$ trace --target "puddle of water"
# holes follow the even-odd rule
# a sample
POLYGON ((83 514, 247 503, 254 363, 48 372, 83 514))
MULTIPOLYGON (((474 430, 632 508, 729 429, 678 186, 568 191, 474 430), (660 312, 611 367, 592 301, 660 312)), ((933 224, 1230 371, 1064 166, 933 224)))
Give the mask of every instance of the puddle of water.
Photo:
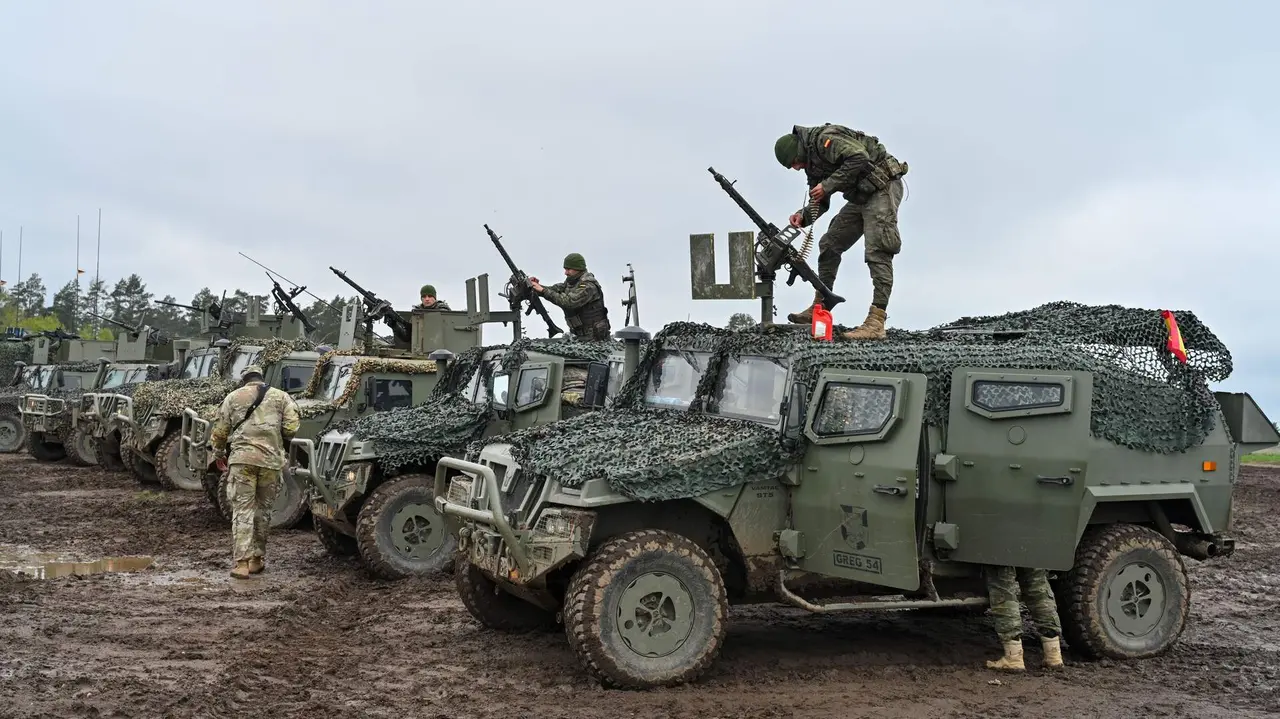
POLYGON ((0 571, 5 571, 18 576, 37 579, 53 579, 77 575, 81 576, 106 573, 142 571, 152 566, 154 560, 149 556, 125 556, 100 558, 95 560, 83 561, 48 552, 13 553, 0 548, 0 571))

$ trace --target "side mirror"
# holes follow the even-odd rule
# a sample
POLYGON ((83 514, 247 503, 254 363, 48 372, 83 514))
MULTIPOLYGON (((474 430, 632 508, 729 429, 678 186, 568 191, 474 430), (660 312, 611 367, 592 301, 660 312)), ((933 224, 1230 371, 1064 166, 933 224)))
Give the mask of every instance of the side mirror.
POLYGON ((588 373, 583 395, 583 405, 591 407, 603 407, 605 403, 609 381, 610 367, 608 363, 602 362, 591 362, 588 367, 588 373))
POLYGON ((791 385, 789 394, 782 404, 783 422, 781 433, 784 440, 794 443, 799 441, 802 435, 807 412, 807 400, 808 389, 806 385, 800 382, 795 382, 791 385))
POLYGON ((361 408, 361 412, 365 408, 374 406, 375 396, 375 386, 374 382, 375 378, 370 376, 365 378, 363 390, 365 407, 361 408))

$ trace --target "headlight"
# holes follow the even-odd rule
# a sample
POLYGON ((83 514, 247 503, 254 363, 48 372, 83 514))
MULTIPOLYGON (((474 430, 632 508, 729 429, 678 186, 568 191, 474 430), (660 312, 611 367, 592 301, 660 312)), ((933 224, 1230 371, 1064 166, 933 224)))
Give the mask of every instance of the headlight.
POLYGON ((451 479, 446 497, 448 502, 465 506, 469 504, 474 480, 468 476, 464 475, 459 475, 451 479))
POLYGON ((574 525, 569 518, 553 510, 547 510, 539 519, 535 528, 535 532, 561 539, 569 539, 573 537, 574 525))

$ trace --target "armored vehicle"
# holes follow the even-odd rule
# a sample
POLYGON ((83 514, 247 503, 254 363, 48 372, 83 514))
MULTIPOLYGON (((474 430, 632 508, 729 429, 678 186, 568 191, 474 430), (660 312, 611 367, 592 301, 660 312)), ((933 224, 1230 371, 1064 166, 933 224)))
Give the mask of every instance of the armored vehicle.
POLYGON ((94 436, 98 416, 98 399, 104 390, 116 389, 141 382, 165 379, 172 368, 173 350, 172 340, 140 322, 136 327, 91 313, 95 317, 124 330, 112 344, 113 361, 101 357, 92 383, 60 390, 53 394, 32 393, 24 396, 21 409, 27 432, 41 440, 37 459, 50 462, 63 457, 77 466, 97 465, 94 436))
MULTIPOLYGON (((736 332, 685 322, 661 330, 610 409, 481 441, 463 459, 441 459, 436 469, 435 502, 458 539, 457 589, 470 614, 489 628, 521 631, 562 621, 571 647, 588 673, 609 686, 644 688, 696 680, 714 663, 724 641, 728 603, 779 602, 817 613, 986 605, 981 571, 984 564, 1051 569, 1067 643, 1082 656, 1125 659, 1153 656, 1179 640, 1192 599, 1183 557, 1206 560, 1231 554, 1232 491, 1242 453, 1279 442, 1280 436, 1248 394, 1210 391, 1232 369, 1229 351, 1194 314, 1060 302, 1002 316, 968 318, 923 332, 891 330, 886 341, 817 341, 811 328, 772 324, 770 278, 747 291, 764 300, 761 326, 736 332)), ((695 250, 695 278, 707 265, 695 250)))
POLYGON ((69 422, 63 422, 59 416, 64 405, 70 400, 74 406, 84 390, 91 386, 100 373, 101 366, 115 357, 116 343, 109 341, 85 340, 59 330, 34 336, 33 363, 38 367, 31 376, 27 389, 20 396, 17 408, 22 417, 24 445, 30 455, 41 461, 59 461, 67 456, 63 443, 70 437, 71 427, 69 422))
MULTIPOLYGON (((372 575, 389 579, 440 572, 451 564, 454 546, 432 504, 435 463, 441 457, 462 454, 468 442, 483 436, 546 423, 594 409, 581 402, 588 381, 602 385, 601 400, 620 384, 623 346, 617 342, 582 341, 566 337, 534 340, 521 337, 519 306, 509 312, 489 312, 487 300, 488 278, 485 274, 468 282, 468 312, 475 324, 513 321, 517 340, 510 345, 471 348, 451 362, 427 401, 413 408, 368 416, 325 433, 317 442, 301 437, 292 441, 289 466, 310 488, 312 517, 319 540, 330 554, 359 555, 372 575), (602 365, 593 377, 587 377, 591 363, 602 365)), ((634 292, 624 305, 635 305, 634 292)))
MULTIPOLYGON (((8 328, 0 339, 0 376, 7 382, 0 390, 0 453, 14 453, 25 447, 25 431, 19 405, 22 397, 30 388, 29 380, 35 372, 33 339, 19 328, 8 328)), ((47 361, 47 350, 44 357, 47 361)))
MULTIPOLYGON (((415 309, 395 315, 409 330, 403 335, 397 333, 389 344, 377 347, 373 341, 370 314, 388 306, 374 296, 344 306, 339 344, 356 345, 356 327, 365 323, 363 347, 331 351, 321 356, 307 386, 297 401, 303 422, 294 441, 313 439, 329 428, 372 413, 405 408, 424 401, 435 386, 438 375, 435 358, 446 358, 475 346, 481 337, 465 311, 415 309)), ((210 500, 228 522, 231 516, 225 490, 228 473, 217 471, 208 448, 209 435, 218 405, 207 405, 201 412, 191 406, 185 409, 182 428, 183 455, 188 472, 204 474, 206 489, 211 487, 210 500)), ((288 465, 283 473, 283 482, 272 511, 271 528, 293 527, 306 516, 308 505, 306 489, 293 477, 294 468, 288 465)))

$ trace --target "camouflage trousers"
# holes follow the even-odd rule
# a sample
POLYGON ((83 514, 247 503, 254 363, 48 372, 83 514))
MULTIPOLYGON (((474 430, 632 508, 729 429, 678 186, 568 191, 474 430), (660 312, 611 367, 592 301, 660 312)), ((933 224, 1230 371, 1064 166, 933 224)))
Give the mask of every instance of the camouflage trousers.
POLYGON ((265 547, 273 506, 281 485, 281 470, 266 468, 243 464, 232 464, 229 468, 230 473, 227 485, 227 497, 232 513, 233 556, 236 561, 265 557, 265 547))
POLYGON ((1023 625, 1019 597, 1025 602, 1040 636, 1048 638, 1060 636, 1061 627, 1054 595, 1045 569, 1037 569, 989 566, 984 568, 991 613, 995 630, 1001 642, 1018 641, 1022 635, 1023 625))
POLYGON ((893 284, 893 258, 901 249, 901 238, 898 227, 898 209, 903 196, 903 182, 897 178, 884 189, 872 195, 864 202, 847 202, 831 221, 827 230, 819 240, 818 275, 827 287, 835 290, 834 285, 843 254, 852 247, 865 233, 864 260, 868 267, 873 287, 873 304, 883 310, 887 307, 893 284))

